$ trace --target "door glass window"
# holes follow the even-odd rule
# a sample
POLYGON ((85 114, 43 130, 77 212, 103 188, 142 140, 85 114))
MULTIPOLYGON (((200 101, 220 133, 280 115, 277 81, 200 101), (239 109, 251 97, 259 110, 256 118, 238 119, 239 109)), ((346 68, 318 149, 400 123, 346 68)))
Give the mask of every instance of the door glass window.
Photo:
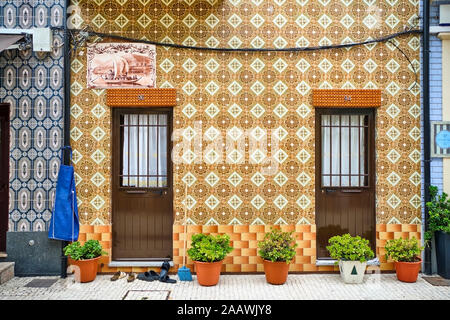
POLYGON ((367 141, 368 141, 368 115, 343 115, 321 115, 322 153, 321 165, 322 169, 322 187, 363 187, 368 186, 367 141))
POLYGON ((121 133, 121 172, 120 176, 121 186, 126 187, 149 188, 159 188, 168 186, 167 167, 167 149, 168 119, 167 114, 123 114, 120 119, 121 133))

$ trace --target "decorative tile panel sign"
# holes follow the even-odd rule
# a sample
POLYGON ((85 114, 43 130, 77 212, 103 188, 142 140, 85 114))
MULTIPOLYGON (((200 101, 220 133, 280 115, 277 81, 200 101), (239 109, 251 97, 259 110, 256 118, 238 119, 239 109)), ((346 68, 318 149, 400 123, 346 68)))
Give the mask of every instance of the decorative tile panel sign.
POLYGON ((450 157, 450 121, 443 122, 431 122, 431 157, 450 157))
POLYGON ((136 43, 97 43, 87 48, 87 55, 88 64, 87 73, 87 82, 88 88, 102 89, 107 88, 152 88, 156 87, 156 51, 155 46, 146 44, 136 43))

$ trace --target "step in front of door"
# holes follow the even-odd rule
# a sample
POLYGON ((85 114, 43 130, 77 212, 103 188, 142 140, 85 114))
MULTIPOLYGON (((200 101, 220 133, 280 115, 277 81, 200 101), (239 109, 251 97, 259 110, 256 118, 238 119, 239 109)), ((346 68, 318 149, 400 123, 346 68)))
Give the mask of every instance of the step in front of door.
POLYGON ((8 281, 14 277, 14 267, 15 263, 13 262, 0 262, 0 285, 8 281))
MULTIPOLYGON (((316 262, 316 266, 332 266, 336 265, 337 260, 331 259, 317 259, 316 262)), ((379 257, 374 258, 374 259, 367 261, 367 265, 370 266, 380 266, 380 262, 378 258, 379 257)))
MULTIPOLYGON (((108 265, 108 267, 112 268, 121 267, 161 267, 162 265, 166 260, 157 261, 153 260, 155 261, 111 261, 108 265)), ((171 268, 172 266, 173 268, 174 264, 173 261, 168 261, 171 268)))

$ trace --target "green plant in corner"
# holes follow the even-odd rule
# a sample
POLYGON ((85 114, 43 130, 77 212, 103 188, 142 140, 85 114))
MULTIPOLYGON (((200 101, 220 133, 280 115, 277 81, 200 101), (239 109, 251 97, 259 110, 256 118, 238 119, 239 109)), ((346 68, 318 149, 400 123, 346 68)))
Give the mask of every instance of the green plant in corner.
POLYGON ((331 258, 338 260, 349 261, 357 261, 364 262, 374 257, 374 254, 372 250, 369 245, 369 241, 359 236, 352 237, 349 233, 339 236, 339 235, 332 237, 328 240, 330 245, 326 247, 330 254, 331 258))
POLYGON ((272 228, 270 233, 268 233, 265 235, 263 240, 258 243, 260 257, 266 260, 273 262, 281 262, 283 261, 287 263, 291 262, 294 257, 296 253, 295 249, 297 245, 294 238, 292 236, 292 232, 283 232, 278 229, 272 228))
POLYGON ((82 247, 79 241, 76 241, 72 243, 63 248, 65 255, 70 257, 74 260, 82 260, 83 253, 82 248, 82 247))
POLYGON ((438 193, 438 188, 435 186, 430 186, 429 188, 431 201, 427 202, 426 205, 428 209, 429 214, 428 223, 429 228, 427 232, 425 232, 425 239, 428 243, 432 239, 433 235, 436 231, 441 231, 450 234, 450 199, 447 199, 448 195, 444 192, 440 195, 438 193))
POLYGON ((201 262, 215 262, 223 260, 233 249, 230 245, 230 239, 228 235, 217 235, 217 236, 202 234, 193 234, 192 237, 191 248, 187 252, 191 260, 201 262))
POLYGON ((81 246, 80 242, 76 241, 68 245, 64 249, 64 254, 74 260, 83 260, 92 259, 108 253, 103 250, 101 245, 98 240, 87 240, 83 246, 81 246))
POLYGON ((86 259, 92 259, 100 256, 104 254, 107 254, 107 252, 103 251, 102 247, 99 241, 97 240, 90 240, 86 241, 83 247, 83 258, 86 259))
POLYGON ((393 261, 400 262, 415 262, 420 261, 420 258, 418 257, 423 249, 419 244, 418 240, 414 237, 410 239, 403 239, 399 238, 399 239, 388 240, 385 245, 386 257, 387 260, 390 257, 393 261))

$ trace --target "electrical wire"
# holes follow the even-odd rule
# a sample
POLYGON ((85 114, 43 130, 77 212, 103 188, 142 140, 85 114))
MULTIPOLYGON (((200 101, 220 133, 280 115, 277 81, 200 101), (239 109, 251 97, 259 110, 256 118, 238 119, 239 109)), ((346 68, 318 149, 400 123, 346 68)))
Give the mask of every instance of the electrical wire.
MULTIPOLYGON (((73 29, 69 31, 73 44, 73 46, 70 50, 70 55, 80 47, 86 43, 89 37, 97 36, 96 42, 98 42, 100 38, 109 38, 131 42, 143 43, 172 48, 202 51, 229 52, 301 52, 306 52, 349 48, 357 46, 368 45, 376 43, 390 43, 405 57, 411 66, 415 76, 415 83, 409 90, 415 88, 418 83, 418 76, 416 68, 408 56, 393 40, 396 38, 407 35, 416 34, 422 34, 424 30, 417 28, 417 24, 402 31, 390 34, 386 36, 358 42, 339 44, 318 46, 302 47, 274 48, 238 48, 216 47, 193 46, 187 45, 146 40, 123 36, 110 33, 104 33, 93 31, 91 27, 87 26, 82 29, 73 29)), ((55 27, 54 29, 59 29, 59 27, 55 27)))
MULTIPOLYGON (((88 37, 95 36, 103 38, 109 38, 140 43, 151 44, 157 46, 161 46, 179 49, 184 49, 208 51, 233 52, 299 52, 349 48, 355 46, 367 45, 375 43, 385 42, 401 36, 412 34, 422 34, 422 29, 408 29, 399 32, 393 33, 383 37, 357 42, 349 43, 320 46, 300 47, 276 48, 239 48, 215 47, 193 46, 173 43, 169 43, 133 38, 110 33, 103 33, 90 30, 90 28, 86 28, 84 29, 75 29, 71 30, 73 33, 82 34, 87 38, 88 37)), ((86 42, 82 40, 81 42, 86 42)))
POLYGON ((394 41, 390 40, 388 42, 396 48, 407 60, 411 66, 413 70, 413 72, 415 76, 415 80, 414 85, 409 89, 413 89, 416 86, 418 85, 418 74, 416 69, 410 58, 408 56, 394 41))

